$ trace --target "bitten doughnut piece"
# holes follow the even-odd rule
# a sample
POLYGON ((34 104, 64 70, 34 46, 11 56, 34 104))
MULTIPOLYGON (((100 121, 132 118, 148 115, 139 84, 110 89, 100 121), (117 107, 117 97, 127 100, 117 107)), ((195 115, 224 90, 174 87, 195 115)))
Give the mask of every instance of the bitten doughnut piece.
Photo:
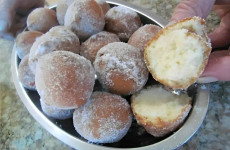
POLYGON ((102 31, 92 36, 84 42, 81 45, 81 47, 80 54, 88 59, 93 63, 97 54, 98 51, 104 46, 110 43, 115 42, 120 42, 120 41, 119 37, 115 34, 104 31, 102 31))
POLYGON ((86 103, 92 93, 95 81, 94 76, 95 78, 95 72, 92 66, 90 61, 79 55, 71 52, 65 51, 54 51, 39 58, 36 70, 35 79, 35 83, 39 94, 41 99, 48 105, 62 109, 72 109, 77 108, 82 105, 86 103))
POLYGON ((64 25, 64 20, 66 12, 69 6, 70 5, 75 1, 73 0, 59 0, 57 4, 56 11, 57 19, 60 25, 64 25))
POLYGON ((59 119, 62 120, 70 118, 73 116, 74 109, 62 109, 48 105, 46 103, 45 104, 41 98, 40 101, 40 102, 42 110, 46 115, 55 119, 59 119))
POLYGON ((141 27, 132 34, 128 41, 128 45, 129 44, 137 48, 138 48, 142 53, 144 57, 144 51, 146 46, 150 39, 151 40, 156 34, 157 33, 162 29, 160 27, 152 24, 147 24, 141 27))
POLYGON ((30 53, 30 49, 32 46, 35 40, 43 34, 43 33, 35 31, 25 31, 21 33, 16 37, 16 39, 14 44, 14 48, 17 52, 19 58, 22 59, 23 59, 23 57, 30 53))
POLYGON ((35 73, 36 67, 37 62, 39 58, 40 57, 53 51, 61 50, 70 51, 78 54, 80 50, 80 42, 78 37, 68 28, 64 26, 58 26, 51 28, 48 32, 35 41, 31 48, 29 58, 29 64, 33 73, 35 73))
POLYGON ((21 82, 24 87, 31 90, 36 90, 35 81, 35 76, 32 72, 28 64, 29 55, 26 55, 21 61, 19 65, 18 73, 20 82, 21 82))
POLYGON ((195 17, 197 16, 190 18, 186 18, 176 23, 172 24, 169 27, 168 25, 168 29, 172 30, 177 29, 186 29, 190 32, 194 33, 200 36, 210 45, 211 45, 210 40, 210 38, 208 36, 206 26, 205 20, 199 17, 195 17))
POLYGON ((64 25, 71 28, 78 36, 81 41, 83 41, 92 35, 97 33, 103 30, 104 29, 105 21, 105 17, 101 7, 99 5, 95 0, 75 0, 68 8, 65 17, 65 21, 64 25))
POLYGON ((39 31, 45 33, 51 28, 58 25, 57 17, 56 16, 56 12, 53 10, 46 8, 36 8, 30 13, 27 19, 27 26, 30 31, 35 30, 35 31, 39 31))
POLYGON ((126 134, 131 126, 132 120, 132 114, 130 106, 126 100, 120 96, 104 92, 94 92, 88 102, 80 108, 76 109, 73 115, 73 123, 76 131, 83 137, 88 140, 92 142, 99 143, 111 143, 116 142, 123 138, 126 134))
MULTIPOLYGON (((162 30, 155 36, 153 38, 148 44, 145 50, 145 58, 147 66, 154 79, 167 86, 174 89, 186 89, 198 79, 202 73, 208 61, 208 58, 211 51, 210 43, 206 42, 206 40, 200 36, 184 28, 178 29, 174 29, 169 26, 162 30)), ((178 22, 178 26, 180 26, 180 22, 178 22)), ((193 24, 190 25, 193 26, 193 24)))
POLYGON ((104 15, 107 13, 110 8, 111 8, 109 4, 105 2, 107 1, 104 0, 95 0, 100 6, 102 8, 104 15))
POLYGON ((141 22, 140 18, 136 12, 132 10, 122 6, 112 7, 106 14, 105 19, 106 22, 105 29, 110 32, 117 34, 122 41, 128 41, 129 37, 141 26, 141 22))
POLYGON ((100 49, 98 53, 94 62, 94 65, 98 79, 102 85, 104 89, 109 90, 110 92, 122 95, 128 95, 134 93, 138 91, 146 84, 148 77, 148 71, 145 65, 143 57, 138 49, 126 43, 120 42, 113 42, 115 43, 110 43, 100 49))
POLYGON ((192 98, 185 94, 178 95, 174 94, 171 92, 166 90, 160 86, 151 86, 133 95, 131 99, 131 107, 134 114, 138 123, 139 124, 143 126, 146 130, 146 131, 152 135, 157 137, 161 137, 174 131, 180 127, 189 113, 191 108, 192 98))

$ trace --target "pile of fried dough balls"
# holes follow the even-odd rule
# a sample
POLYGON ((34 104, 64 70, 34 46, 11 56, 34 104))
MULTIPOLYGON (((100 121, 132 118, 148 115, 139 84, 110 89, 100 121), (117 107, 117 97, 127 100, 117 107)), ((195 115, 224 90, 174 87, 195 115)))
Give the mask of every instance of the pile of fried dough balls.
POLYGON ((196 17, 187 19, 162 29, 158 26, 151 24, 143 24, 138 14, 132 10, 123 6, 116 6, 112 7, 103 0, 60 0, 55 11, 47 8, 37 8, 30 13, 27 20, 27 24, 28 30, 21 33, 16 37, 14 48, 17 52, 18 56, 21 60, 18 71, 21 84, 26 88, 30 90, 36 90, 40 97, 41 107, 45 115, 57 119, 64 119, 73 118, 73 125, 78 133, 84 138, 91 142, 100 143, 112 143, 121 140, 127 133, 133 121, 137 121, 139 125, 143 126, 147 132, 156 137, 161 137, 170 133, 180 127, 190 111, 192 104, 192 98, 186 94, 176 95, 163 87, 163 85, 173 89, 185 89, 195 82, 202 72, 207 62, 207 58, 210 52, 210 45, 205 30, 205 25, 204 20, 196 17), (158 85, 145 86, 149 76, 149 71, 154 79, 159 81, 158 85), (95 90, 95 80, 98 80, 103 89, 95 90), (128 95, 132 95, 131 100, 123 98, 128 95), (176 72, 179 72, 177 78, 174 77, 176 72), (185 50, 188 47, 192 47, 192 50, 185 50), (189 73, 187 67, 192 68, 189 73), (190 63, 196 59, 196 63, 190 63))

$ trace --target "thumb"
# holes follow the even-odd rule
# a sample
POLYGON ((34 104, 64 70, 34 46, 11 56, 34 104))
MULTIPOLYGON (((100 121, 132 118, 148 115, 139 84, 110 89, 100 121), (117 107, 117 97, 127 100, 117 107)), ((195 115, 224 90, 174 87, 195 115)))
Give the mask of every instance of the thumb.
MULTIPOLYGON (((219 27, 214 30, 214 31, 209 34, 209 38, 210 37, 212 42, 212 46, 213 48, 224 47, 230 44, 230 13, 228 13, 222 17, 219 27)), ((230 9, 229 10, 230 12, 230 9)))
POLYGON ((211 9, 214 4, 215 0, 207 0, 209 1, 203 0, 182 0, 177 6, 175 9, 171 19, 170 22, 175 22, 181 20, 185 18, 196 16, 198 16, 202 18, 206 18, 210 12, 211 9))

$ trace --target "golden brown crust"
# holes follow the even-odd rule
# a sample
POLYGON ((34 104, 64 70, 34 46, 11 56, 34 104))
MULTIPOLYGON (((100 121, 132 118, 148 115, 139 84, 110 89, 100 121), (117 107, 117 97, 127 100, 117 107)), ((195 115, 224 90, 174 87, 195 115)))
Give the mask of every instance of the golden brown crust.
POLYGON ((174 131, 180 127, 183 123, 185 119, 188 115, 192 107, 192 97, 189 102, 189 103, 184 106, 181 113, 178 117, 171 121, 164 121, 159 117, 158 116, 157 123, 152 122, 146 117, 139 114, 135 109, 135 105, 134 101, 137 95, 141 93, 139 92, 137 93, 131 97, 131 108, 136 119, 138 124, 139 124, 145 128, 147 132, 156 137, 161 137, 170 133, 174 131))
POLYGON ((122 41, 128 41, 129 37, 141 26, 141 22, 140 18, 137 13, 133 11, 122 6, 112 7, 106 14, 105 19, 106 24, 105 25, 105 29, 110 32, 117 34, 122 41))
POLYGON ((30 31, 39 31, 45 33, 51 28, 57 25, 58 25, 57 17, 56 16, 56 12, 53 10, 46 8, 38 8, 34 10, 29 14, 27 21, 27 26, 30 31))
POLYGON ((15 41, 14 48, 17 52, 19 58, 22 59, 23 59, 23 57, 30 53, 30 50, 35 40, 43 34, 43 33, 36 31, 25 31, 21 33, 17 36, 17 37, 15 41))

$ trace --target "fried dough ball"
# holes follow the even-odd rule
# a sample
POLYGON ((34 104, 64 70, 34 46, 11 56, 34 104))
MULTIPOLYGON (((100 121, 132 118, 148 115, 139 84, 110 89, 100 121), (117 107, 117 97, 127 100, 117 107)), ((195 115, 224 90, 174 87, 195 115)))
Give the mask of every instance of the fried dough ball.
POLYGON ((51 28, 58 25, 57 17, 56 16, 56 12, 54 10, 46 8, 36 8, 30 13, 27 19, 27 26, 30 31, 39 31, 45 33, 51 28))
POLYGON ((64 25, 71 28, 79 38, 82 41, 86 40, 86 39, 92 35, 97 33, 103 30, 104 28, 105 23, 104 14, 101 8, 98 3, 94 0, 75 0, 68 8, 65 17, 65 21, 64 25))
POLYGON ((35 77, 30 68, 28 64, 29 55, 26 55, 21 61, 19 65, 18 73, 19 75, 19 79, 23 86, 28 89, 32 90, 36 90, 35 81, 35 77))
POLYGON ((70 51, 78 54, 80 50, 80 43, 78 38, 69 28, 62 26, 58 26, 51 28, 50 31, 43 35, 38 39, 36 40, 31 48, 31 49, 29 57, 29 64, 33 73, 35 73, 36 68, 36 64, 39 58, 40 57, 44 55, 53 51, 61 50, 70 51))
POLYGON ((140 49, 142 53, 144 56, 144 51, 147 44, 149 40, 151 40, 157 32, 158 32, 162 29, 160 27, 152 24, 147 24, 141 27, 132 34, 128 41, 128 45, 129 44, 139 49, 139 51, 140 49))
POLYGON ((107 1, 104 0, 95 0, 100 6, 102 8, 104 15, 107 13, 110 8, 111 8, 109 4, 105 2, 107 1))
POLYGON ((119 37, 115 34, 104 31, 102 31, 92 36, 84 42, 81 45, 81 47, 80 54, 88 59, 93 63, 95 59, 97 53, 101 48, 109 43, 116 42, 120 42, 120 41, 119 37))
POLYGON ((71 52, 65 51, 54 51, 39 58, 36 70, 35 79, 35 83, 39 94, 41 99, 48 105, 62 109, 72 109, 77 108, 82 105, 86 103, 92 93, 95 81, 94 76, 95 78, 95 72, 90 62, 90 61, 79 55, 71 52))
POLYGON ((140 18, 136 12, 132 10, 122 6, 112 7, 106 14, 105 19, 106 24, 105 25, 105 29, 110 32, 117 34, 122 41, 128 41, 129 37, 141 26, 141 22, 140 18))
POLYGON ((111 143, 116 142, 123 138, 126 134, 131 126, 132 120, 132 114, 130 106, 126 100, 120 96, 104 92, 94 92, 91 97, 89 101, 83 106, 75 110, 73 117, 73 121, 75 129, 81 136, 88 140, 92 142, 99 143, 111 143))
POLYGON ((104 89, 109 90, 110 92, 122 95, 127 95, 132 94, 140 90, 144 86, 147 81, 148 77, 148 71, 145 65, 144 59, 139 50, 132 46, 126 43, 120 42, 113 42, 115 43, 110 43, 107 45, 101 48, 97 54, 96 58, 94 62, 94 65, 98 78, 104 89))
POLYGON ((40 102, 43 113, 47 114, 46 115, 55 119, 59 119, 62 120, 70 118, 73 116, 74 109, 62 109, 48 105, 46 103, 45 104, 41 98, 40 101, 40 102))
POLYGON ((14 46, 14 50, 15 49, 17 53, 19 58, 22 59, 23 59, 23 57, 30 53, 30 49, 32 46, 35 40, 43 34, 43 33, 35 31, 25 31, 21 33, 16 37, 16 38, 14 46))
POLYGON ((69 6, 70 5, 75 1, 73 0, 59 0, 57 4, 56 11, 57 19, 60 25, 64 25, 64 20, 66 12, 69 6))
POLYGON ((154 136, 159 137, 161 137, 174 131, 180 127, 188 115, 191 109, 192 98, 185 94, 176 95, 171 92, 166 90, 160 86, 152 86, 145 89, 143 89, 139 92, 134 94, 131 98, 131 104, 132 110, 136 118, 137 122, 145 128, 147 132, 154 136))

